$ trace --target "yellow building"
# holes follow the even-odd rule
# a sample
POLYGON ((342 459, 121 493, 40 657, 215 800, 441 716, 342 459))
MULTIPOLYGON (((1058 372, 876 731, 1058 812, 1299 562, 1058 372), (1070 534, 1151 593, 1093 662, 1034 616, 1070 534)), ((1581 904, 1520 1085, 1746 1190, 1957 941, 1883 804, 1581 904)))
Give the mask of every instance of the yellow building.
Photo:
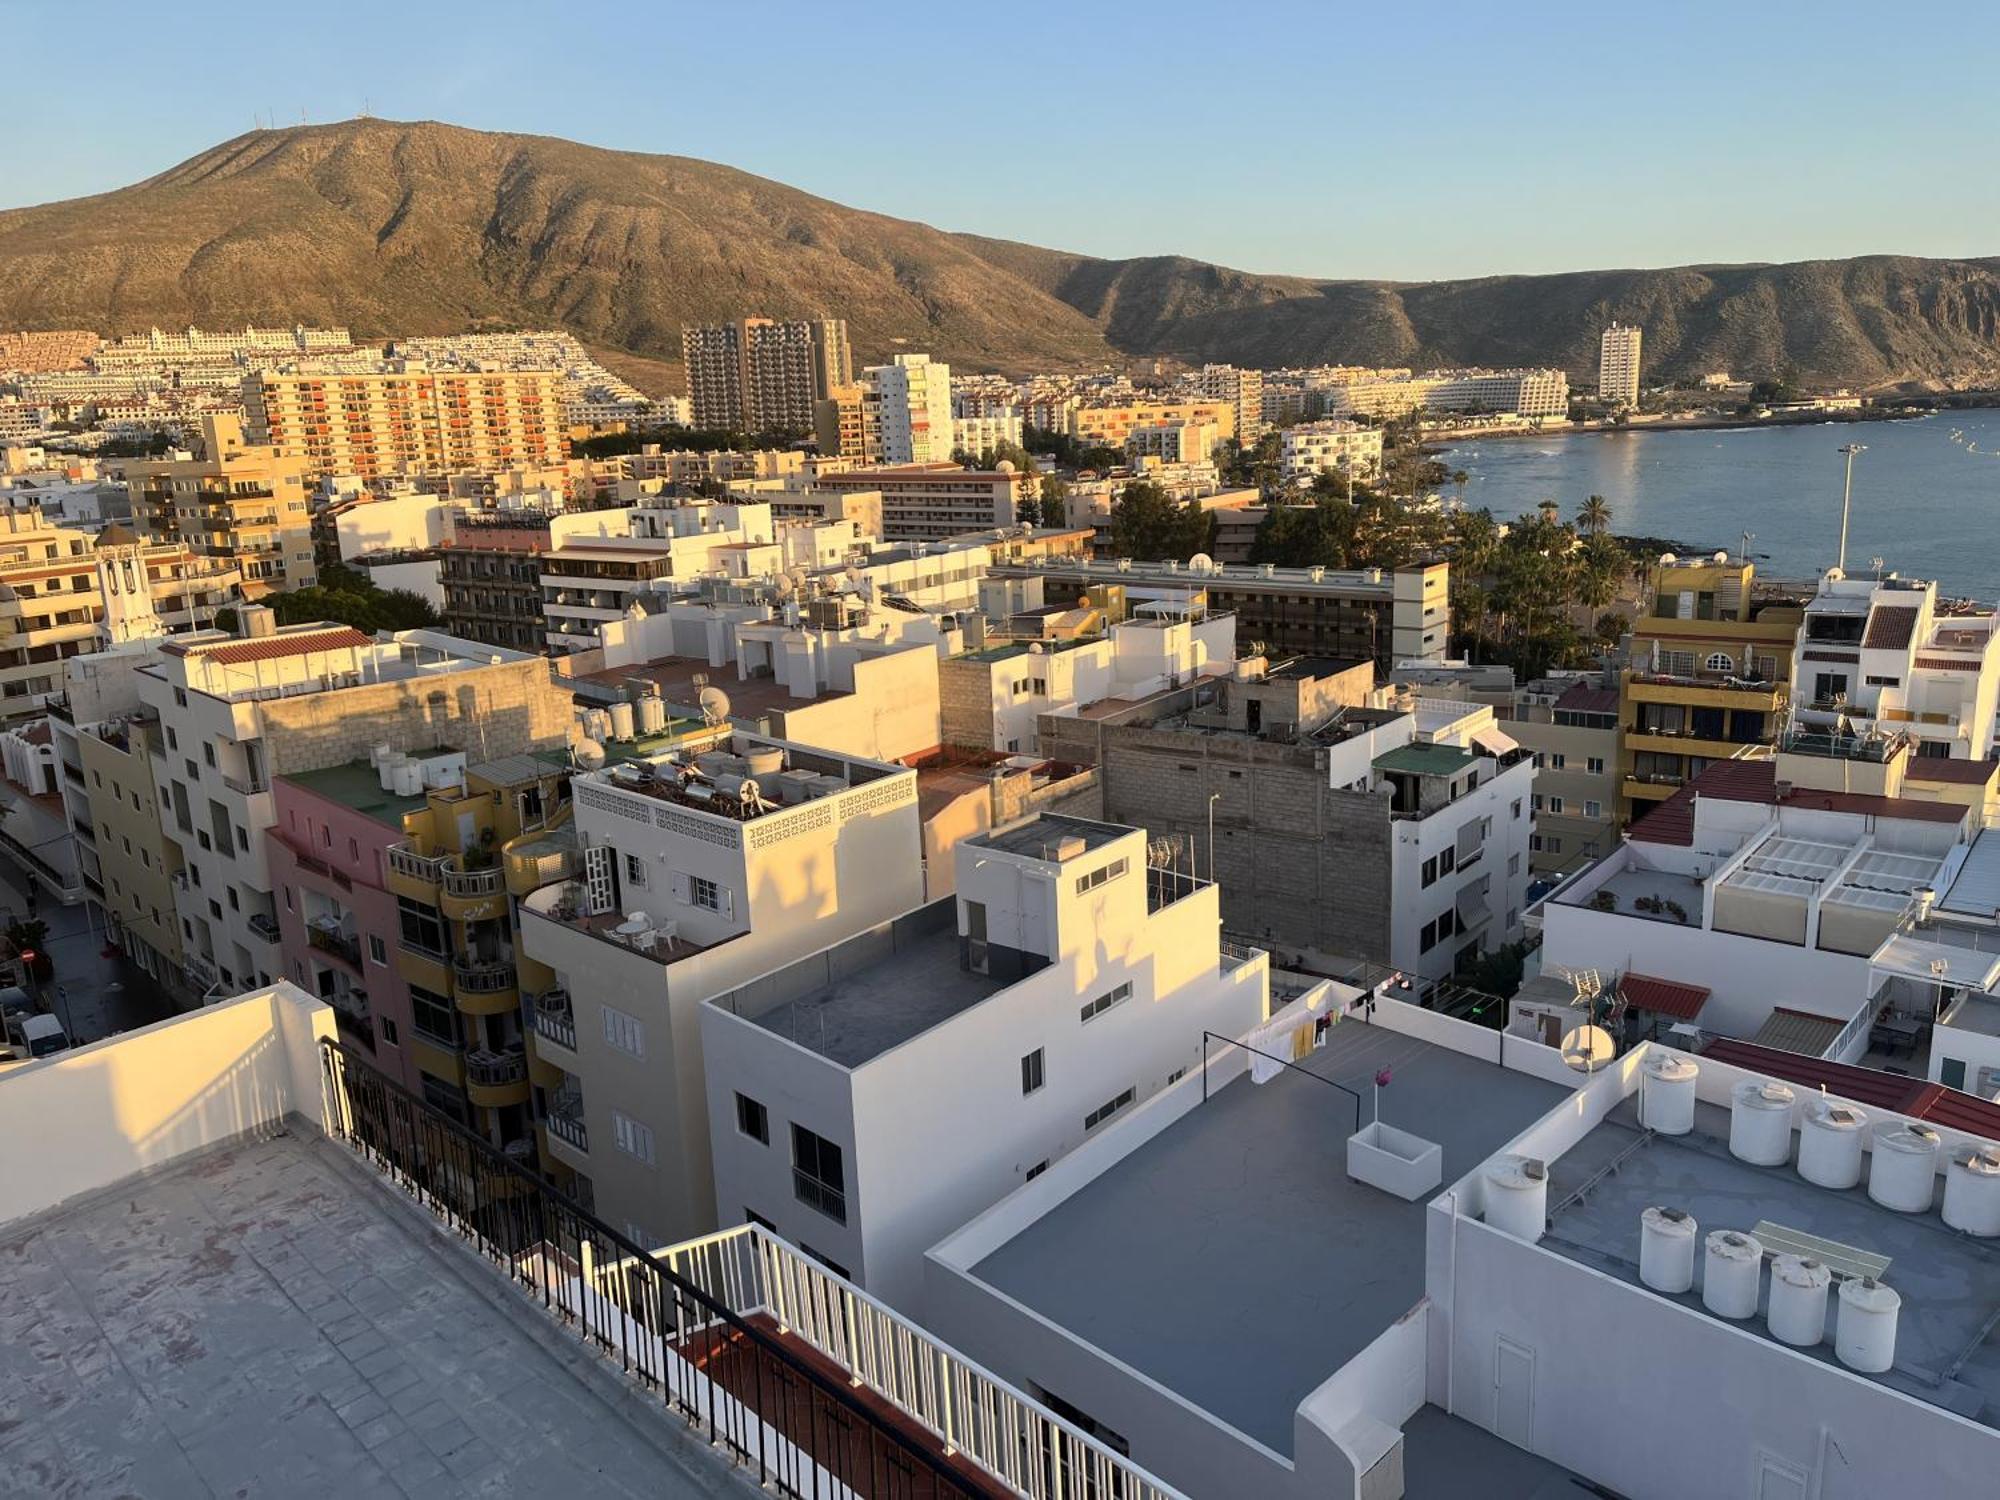
POLYGON ((1218 443, 1237 436, 1236 404, 1228 399, 1130 402, 1122 405, 1081 407, 1072 412, 1072 435, 1084 446, 1106 446, 1123 450, 1134 428, 1179 424, 1208 424, 1214 426, 1218 443))
POLYGON ((1773 745, 1788 698, 1792 653, 1803 618, 1802 600, 1756 596, 1754 564, 1747 561, 1663 562, 1650 578, 1650 609, 1634 625, 1631 664, 1621 675, 1619 714, 1620 811, 1627 822, 1669 796, 1713 761, 1762 754, 1773 745))
POLYGON ((399 471, 446 472, 562 462, 567 447, 560 376, 555 370, 433 371, 420 368, 359 373, 317 374, 258 370, 243 382, 250 435, 290 458, 302 459, 311 473, 368 477, 399 471))
POLYGON ((168 754, 157 717, 136 714, 73 727, 89 821, 73 820, 88 898, 104 911, 108 938, 121 946, 130 959, 183 1002, 193 1003, 182 976, 183 951, 171 877, 180 862, 169 853, 152 770, 152 757, 168 754))
POLYGON ((232 413, 205 413, 198 455, 132 462, 127 468, 134 523, 149 542, 183 542, 195 555, 230 561, 241 567, 244 594, 253 598, 275 589, 300 589, 317 583, 305 476, 307 463, 266 445, 246 443, 241 421, 232 413))

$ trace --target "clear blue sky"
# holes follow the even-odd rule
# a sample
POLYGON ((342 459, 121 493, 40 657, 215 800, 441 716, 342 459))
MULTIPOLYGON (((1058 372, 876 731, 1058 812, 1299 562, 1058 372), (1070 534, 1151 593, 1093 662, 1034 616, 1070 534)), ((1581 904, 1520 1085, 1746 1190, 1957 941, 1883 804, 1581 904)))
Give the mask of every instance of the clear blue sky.
POLYGON ((12 99, 0 165, 0 207, 78 196, 138 180, 253 126, 253 114, 321 122, 368 111, 718 160, 849 204, 956 228, 1109 256, 1176 252, 1258 271, 1404 278, 1859 254, 2000 255, 2000 199, 1992 146, 2000 131, 2000 18, 1989 4, 1492 5, 1069 3, 744 3, 345 1, 325 6, 0 0, 12 99))

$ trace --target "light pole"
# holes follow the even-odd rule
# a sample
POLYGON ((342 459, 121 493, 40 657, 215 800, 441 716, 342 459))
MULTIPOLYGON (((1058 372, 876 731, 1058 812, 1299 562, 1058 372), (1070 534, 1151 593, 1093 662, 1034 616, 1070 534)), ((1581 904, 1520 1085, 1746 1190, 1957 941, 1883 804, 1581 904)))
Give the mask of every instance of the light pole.
POLYGON ((1208 834, 1210 873, 1209 878, 1212 885, 1215 880, 1215 868, 1214 847, 1215 843, 1214 826, 1214 807, 1220 796, 1220 792, 1212 792, 1208 799, 1207 811, 1208 817, 1208 834))
POLYGON ((1855 457, 1866 450, 1866 446, 1858 443, 1849 443, 1841 446, 1838 451, 1845 455, 1845 475, 1837 567, 1844 573, 1848 537, 1853 467, 1855 457))

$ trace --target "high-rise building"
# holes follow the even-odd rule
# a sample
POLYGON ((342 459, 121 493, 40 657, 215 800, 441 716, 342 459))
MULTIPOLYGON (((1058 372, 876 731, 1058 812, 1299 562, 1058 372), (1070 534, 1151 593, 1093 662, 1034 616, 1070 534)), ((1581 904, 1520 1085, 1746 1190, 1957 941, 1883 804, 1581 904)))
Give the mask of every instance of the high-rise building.
POLYGON ((863 464, 879 463, 879 428, 869 422, 867 391, 857 382, 834 387, 828 396, 815 402, 815 437, 821 456, 850 459, 863 464))
POLYGON ((949 366, 932 360, 928 354, 896 354, 892 363, 864 370, 863 433, 876 435, 880 463, 897 465, 945 462, 950 459, 954 439, 949 366))
POLYGON ((1614 406, 1635 407, 1639 400, 1642 332, 1639 327, 1614 323, 1602 333, 1600 344, 1599 392, 1601 401, 1614 406))
POLYGON ((1208 364, 1188 379, 1193 388, 1203 396, 1232 402, 1236 413, 1236 438, 1246 448, 1253 446, 1262 435, 1265 424, 1263 411, 1264 379, 1262 371, 1242 369, 1229 365, 1208 364))
MULTIPOLYGON (((253 598, 271 590, 311 587, 317 580, 305 477, 310 462, 303 453, 246 441, 242 423, 233 412, 205 413, 198 454, 180 453, 158 460, 136 461, 127 466, 134 523, 150 542, 182 542, 197 556, 233 562, 241 568, 245 592, 253 598)), ((258 371, 245 386, 267 378, 290 379, 258 371)))
POLYGON ((852 383, 852 359, 845 320, 830 318, 783 321, 754 317, 706 327, 683 327, 681 340, 695 428, 740 431, 810 431, 814 428, 815 402, 827 399, 836 388, 852 383))
POLYGON ((305 460, 309 473, 372 476, 406 470, 445 472, 561 462, 566 455, 562 379, 556 370, 441 371, 410 367, 398 370, 319 374, 258 370, 242 384, 251 440, 269 445, 284 457, 305 460))

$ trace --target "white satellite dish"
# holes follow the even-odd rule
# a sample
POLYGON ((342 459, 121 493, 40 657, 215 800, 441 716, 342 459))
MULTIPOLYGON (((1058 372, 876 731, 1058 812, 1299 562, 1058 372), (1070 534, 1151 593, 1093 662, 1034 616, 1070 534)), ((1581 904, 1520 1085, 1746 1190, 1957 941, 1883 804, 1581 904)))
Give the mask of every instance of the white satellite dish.
POLYGON ((723 690, 711 686, 702 688, 698 699, 706 722, 711 723, 718 723, 727 718, 731 706, 729 697, 723 690))
POLYGON ((1198 552, 1189 558, 1187 566, 1191 572, 1211 573, 1215 567, 1215 562, 1211 555, 1204 552, 1198 552))
POLYGON ((604 746, 597 740, 587 738, 579 741, 572 749, 573 764, 582 769, 588 770, 600 768, 605 763, 606 753, 604 746))
POLYGON ((1616 1056, 1616 1047, 1610 1035, 1604 1028, 1593 1025, 1583 1025, 1565 1034, 1560 1045, 1560 1053, 1565 1064, 1578 1072, 1591 1073, 1609 1064, 1616 1056))

